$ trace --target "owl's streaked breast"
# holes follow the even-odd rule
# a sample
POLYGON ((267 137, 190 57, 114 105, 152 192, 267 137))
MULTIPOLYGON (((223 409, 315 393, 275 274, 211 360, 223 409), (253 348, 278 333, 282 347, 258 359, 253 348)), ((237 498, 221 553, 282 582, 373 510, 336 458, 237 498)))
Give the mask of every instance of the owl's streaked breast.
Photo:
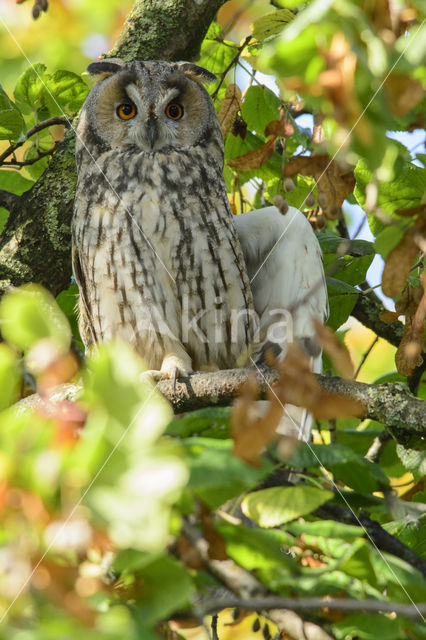
POLYGON ((96 164, 82 150, 73 227, 74 244, 78 254, 86 286, 86 295, 94 337, 98 341, 120 336, 129 341, 145 358, 151 368, 159 368, 169 345, 175 340, 182 342, 192 360, 194 370, 208 366, 234 367, 238 357, 248 346, 252 335, 251 318, 246 312, 252 309, 251 292, 222 177, 221 148, 212 141, 209 145, 151 154, 113 151, 100 155, 96 164), (239 313, 239 323, 230 326, 239 313))

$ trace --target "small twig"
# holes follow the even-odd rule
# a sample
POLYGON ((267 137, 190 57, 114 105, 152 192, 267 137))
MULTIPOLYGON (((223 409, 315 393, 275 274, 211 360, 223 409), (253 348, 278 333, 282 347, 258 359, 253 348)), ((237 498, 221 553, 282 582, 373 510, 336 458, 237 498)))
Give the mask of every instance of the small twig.
MULTIPOLYGON (((208 600, 206 606, 203 602, 195 606, 191 614, 201 619, 209 613, 217 613, 228 607, 233 608, 232 602, 243 602, 257 601, 257 604, 261 604, 260 610, 268 597, 272 597, 264 586, 259 582, 255 576, 235 563, 232 559, 220 560, 215 560, 209 557, 208 550, 208 544, 199 531, 183 518, 182 525, 182 533, 200 555, 208 571, 223 584, 227 592, 225 596, 208 600), (210 606, 213 601, 214 606, 210 606)), ((305 620, 292 611, 281 610, 278 606, 270 610, 264 609, 263 615, 274 622, 278 627, 280 631, 285 631, 296 640, 335 640, 335 638, 316 624, 305 620)), ((279 600, 275 597, 275 604, 279 600)), ((258 610, 255 606, 253 610, 258 610)))
POLYGON ((352 240, 356 239, 363 227, 365 223, 367 218, 365 214, 364 213, 362 219, 353 235, 352 240))
POLYGON ((336 420, 334 419, 328 421, 330 437, 330 441, 332 444, 337 443, 337 431, 336 420))
POLYGON ((7 157, 11 155, 34 135, 44 129, 54 125, 65 124, 70 120, 64 116, 57 116, 48 119, 42 122, 38 123, 30 129, 28 131, 26 135, 24 140, 21 141, 9 146, 0 156, 0 164, 3 164, 3 162, 7 157))
MULTIPOLYGON (((316 597, 306 598, 287 598, 274 596, 243 598, 233 596, 226 599, 226 608, 237 607, 257 611, 268 611, 274 609, 289 609, 293 611, 311 611, 317 609, 351 612, 355 611, 391 613, 395 613, 412 620, 422 619, 426 612, 426 603, 411 605, 401 603, 369 599, 329 598, 316 597)), ((197 609, 197 615, 202 616, 215 611, 223 610, 224 606, 223 599, 213 598, 197 609)))
POLYGON ((312 138, 312 142, 318 144, 322 143, 324 140, 324 134, 322 124, 325 116, 321 113, 314 113, 314 122, 312 138))
POLYGON ((28 160, 22 161, 7 161, 3 162, 3 166, 20 167, 30 166, 34 164, 44 157, 52 155, 56 149, 60 141, 56 141, 52 147, 48 150, 44 152, 40 153, 34 158, 28 160))
POLYGON ((376 335, 373 341, 363 355, 361 360, 354 374, 354 380, 356 380, 359 374, 362 367, 369 355, 372 350, 377 343, 380 337, 376 335))
POLYGON ((391 554, 403 560, 412 567, 426 577, 426 561, 405 544, 384 529, 381 524, 362 514, 358 515, 343 506, 334 504, 326 504, 312 513, 318 517, 324 519, 332 520, 343 523, 362 527, 364 531, 364 537, 375 547, 380 551, 391 554))
POLYGON ((341 237, 345 239, 350 239, 350 237, 349 233, 343 213, 342 212, 342 216, 338 219, 337 225, 337 229, 341 237))
POLYGON ((383 452, 387 444, 392 438, 389 432, 384 430, 376 437, 366 453, 365 458, 371 462, 378 463, 383 452))
POLYGON ((219 640, 217 629, 218 621, 218 615, 216 612, 212 617, 211 624, 212 636, 212 640, 219 640))
POLYGON ((238 47, 236 55, 234 57, 222 73, 218 84, 211 96, 213 100, 217 97, 218 92, 224 81, 227 74, 232 67, 238 60, 243 50, 248 43, 253 37, 250 35, 245 38, 243 43, 238 47))

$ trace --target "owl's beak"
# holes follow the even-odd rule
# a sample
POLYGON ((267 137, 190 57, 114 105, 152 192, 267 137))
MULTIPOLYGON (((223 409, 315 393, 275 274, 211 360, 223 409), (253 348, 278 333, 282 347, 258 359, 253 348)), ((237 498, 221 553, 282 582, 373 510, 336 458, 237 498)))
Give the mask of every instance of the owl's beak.
POLYGON ((147 135, 148 141, 152 151, 158 138, 158 122, 157 117, 153 114, 151 114, 148 119, 147 124, 147 135))

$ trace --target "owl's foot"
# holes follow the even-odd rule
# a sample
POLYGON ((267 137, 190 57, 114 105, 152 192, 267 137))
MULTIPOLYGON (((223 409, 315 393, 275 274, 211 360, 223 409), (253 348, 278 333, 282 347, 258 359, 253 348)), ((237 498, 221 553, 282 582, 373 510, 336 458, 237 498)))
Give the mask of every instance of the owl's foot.
POLYGON ((187 362, 175 355, 169 355, 164 358, 161 369, 159 370, 149 370, 144 373, 144 375, 149 375, 157 382, 163 380, 173 380, 173 389, 175 390, 177 379, 181 377, 187 377, 192 371, 191 363, 189 357, 187 362))

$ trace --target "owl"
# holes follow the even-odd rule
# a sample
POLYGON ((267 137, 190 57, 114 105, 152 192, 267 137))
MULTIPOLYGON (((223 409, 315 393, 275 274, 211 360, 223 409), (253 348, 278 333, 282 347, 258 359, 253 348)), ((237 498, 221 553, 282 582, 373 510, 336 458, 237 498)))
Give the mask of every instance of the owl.
MULTIPOLYGON (((216 111, 204 84, 216 78, 209 71, 189 62, 136 61, 127 63, 114 58, 91 63, 87 69, 96 81, 83 106, 77 128, 76 156, 78 180, 72 226, 73 272, 79 288, 80 331, 86 347, 118 337, 128 341, 144 359, 155 378, 176 378, 192 372, 234 368, 249 358, 260 359, 266 345, 278 345, 281 352, 296 337, 312 357, 314 371, 320 368, 320 351, 315 342, 312 318, 326 319, 327 301, 321 255, 316 238, 304 215, 292 207, 284 217, 274 206, 237 216, 231 213, 223 177, 224 147, 216 111), (284 312, 291 307, 295 309, 291 319, 284 312)), ((305 438, 308 430, 304 416, 296 415, 299 436, 305 438)))

